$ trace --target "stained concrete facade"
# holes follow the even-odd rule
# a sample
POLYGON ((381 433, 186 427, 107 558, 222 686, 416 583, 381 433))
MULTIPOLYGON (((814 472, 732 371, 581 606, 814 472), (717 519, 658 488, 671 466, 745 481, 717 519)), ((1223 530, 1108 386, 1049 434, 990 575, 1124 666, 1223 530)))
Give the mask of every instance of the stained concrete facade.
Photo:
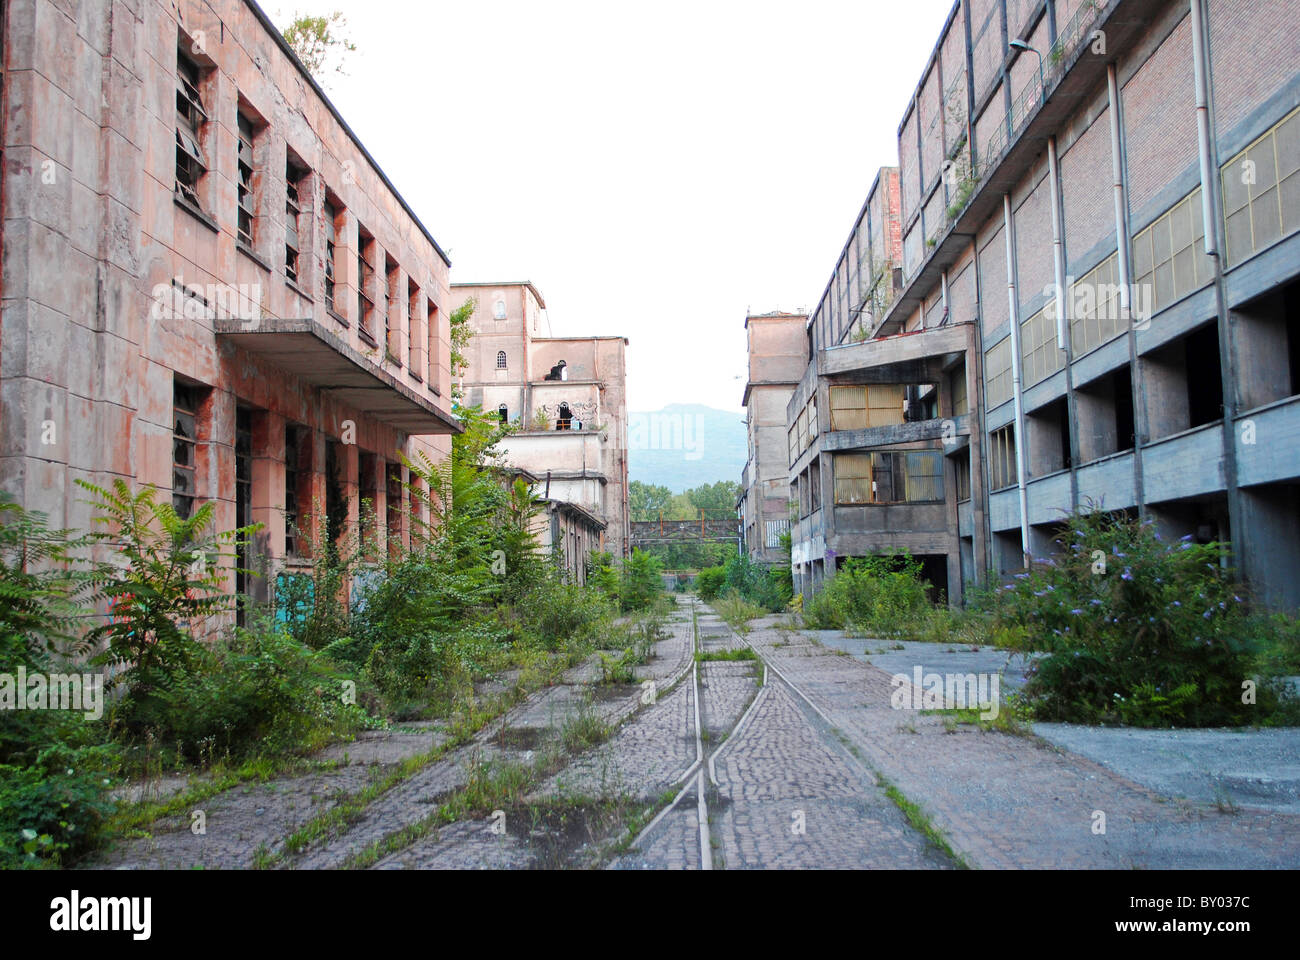
POLYGON ((265 599, 278 572, 302 568, 322 537, 356 532, 363 498, 378 516, 366 533, 373 555, 404 547, 423 508, 405 493, 401 455, 443 459, 460 424, 451 414, 449 390, 449 260, 255 4, 244 0, 118 0, 15 0, 4 4, 3 211, 3 287, 0 291, 0 485, 29 508, 46 511, 53 526, 88 527, 91 512, 74 480, 154 485, 183 512, 211 500, 220 530, 255 521, 265 525, 247 562, 260 574, 238 582, 237 590, 265 599))
POLYGON ((466 404, 497 414, 517 429, 501 443, 505 462, 539 477, 536 493, 545 499, 569 502, 596 516, 605 526, 599 537, 600 548, 620 557, 626 555, 628 539, 628 418, 626 402, 626 337, 553 337, 544 300, 534 285, 526 282, 505 283, 456 283, 452 285, 453 310, 471 299, 477 303, 470 320, 473 331, 462 387, 466 404))
POLYGON ((745 322, 749 372, 741 404, 746 408, 748 459, 742 475, 738 505, 746 550, 753 561, 766 564, 784 563, 786 558, 779 537, 790 529, 790 483, 787 458, 786 407, 808 364, 807 315, 777 312, 747 316, 745 322))
MULTIPOLYGON (((901 261, 898 293, 885 309, 874 309, 850 282, 847 299, 836 285, 861 257, 862 233, 856 230, 812 322, 815 363, 787 413, 792 431, 803 402, 832 382, 884 380, 910 388, 903 422, 865 431, 828 430, 798 452, 792 477, 818 467, 822 503, 799 528, 795 572, 812 581, 847 554, 902 545, 935 559, 931 569, 955 600, 967 585, 1050 553, 1061 512, 1091 502, 1153 518, 1165 536, 1231 540, 1241 570, 1259 598, 1281 609, 1300 605, 1300 287, 1300 25, 1286 0, 964 0, 955 4, 899 128, 901 261), (875 516, 894 505, 843 508, 834 501, 840 452, 871 452, 902 437, 943 450, 943 503, 912 505, 884 524, 875 516)), ((860 473, 862 460, 841 464, 860 473)))

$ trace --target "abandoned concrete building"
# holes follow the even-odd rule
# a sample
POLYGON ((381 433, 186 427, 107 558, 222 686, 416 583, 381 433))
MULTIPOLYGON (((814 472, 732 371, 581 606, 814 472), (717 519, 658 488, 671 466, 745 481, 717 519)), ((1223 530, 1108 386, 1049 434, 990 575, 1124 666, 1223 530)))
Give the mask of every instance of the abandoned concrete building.
MULTIPOLYGON (((629 533, 626 380, 626 338, 617 336, 552 337, 545 301, 532 282, 489 283, 452 283, 452 310, 471 300, 477 303, 470 320, 474 335, 468 349, 468 364, 461 387, 465 402, 518 427, 501 445, 506 463, 536 476, 535 493, 549 503, 570 504, 582 510, 562 512, 578 537, 620 558, 626 555, 629 533)), ((587 553, 565 547, 569 568, 581 577, 587 553)))
POLYGON ((786 442, 786 407, 808 364, 807 315, 777 312, 746 316, 745 324, 749 372, 741 403, 746 408, 747 460, 742 476, 737 507, 741 520, 745 549, 753 561, 768 565, 787 562, 779 539, 790 527, 790 487, 786 442))
POLYGON ((233 578, 240 593, 267 600, 277 577, 304 567, 321 538, 361 533, 374 556, 405 547, 424 506, 406 491, 401 455, 442 460, 459 425, 450 408, 447 257, 255 3, 245 0, 31 1, 3 3, 4 48, 3 177, 3 328, 0 337, 0 486, 59 526, 88 528, 91 515, 75 478, 108 485, 116 478, 168 491, 179 514, 211 500, 219 530, 259 521, 264 527, 243 563, 260 574, 233 578), (359 531, 362 501, 370 501, 376 520, 359 531))
POLYGON ((1154 519, 1165 536, 1231 541, 1237 562, 1256 594, 1275 608, 1300 604, 1300 77, 1300 24, 1285 0, 958 0, 898 128, 901 256, 891 296, 873 295, 888 274, 870 217, 858 221, 809 328, 812 361, 787 410, 791 469, 802 506, 793 549, 797 585, 812 590, 845 557, 905 548, 924 561, 930 578, 956 602, 968 585, 1050 554, 1062 514, 1090 502, 1154 519))

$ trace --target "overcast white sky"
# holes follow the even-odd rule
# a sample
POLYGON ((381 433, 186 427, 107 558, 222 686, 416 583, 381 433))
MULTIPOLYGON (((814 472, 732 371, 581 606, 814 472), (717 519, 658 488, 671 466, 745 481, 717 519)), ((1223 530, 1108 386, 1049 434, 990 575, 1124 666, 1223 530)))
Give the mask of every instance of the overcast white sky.
POLYGON ((953 0, 769 2, 765 0, 633 3, 519 0, 262 0, 280 25, 297 12, 343 11, 357 51, 348 55, 346 76, 324 78, 333 101, 453 262, 452 281, 532 280, 544 294, 555 335, 628 335, 629 407, 646 411, 679 401, 739 410, 745 367, 745 311, 811 308, 821 294, 877 170, 896 161, 897 128, 953 0))

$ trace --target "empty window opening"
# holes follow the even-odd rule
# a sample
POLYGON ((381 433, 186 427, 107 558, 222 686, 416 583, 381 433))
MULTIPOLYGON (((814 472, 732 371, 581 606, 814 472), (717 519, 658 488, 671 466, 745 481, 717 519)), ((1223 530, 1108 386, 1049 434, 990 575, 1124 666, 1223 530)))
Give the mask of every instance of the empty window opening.
POLYGON ((1042 476, 1068 469, 1072 464, 1070 427, 1067 399, 1062 397, 1029 413, 1026 419, 1026 430, 1029 440, 1027 449, 1029 473, 1033 476, 1042 476))
POLYGON ((300 503, 310 502, 310 432, 304 427, 290 424, 285 427, 285 490, 284 529, 286 557, 297 558, 303 554, 305 545, 302 539, 300 503))
POLYGON ((1239 371, 1249 371, 1249 375, 1238 376, 1242 410, 1249 410, 1293 396, 1300 392, 1300 281, 1295 281, 1237 310, 1234 331, 1239 371))
POLYGON ((359 450, 358 457, 360 537, 363 557, 372 562, 377 560, 377 543, 376 512, 378 508, 378 458, 372 453, 359 450))
POLYGON ((547 381, 567 381, 567 362, 561 359, 557 364, 552 367, 550 371, 543 379, 547 381))
MULTIPOLYGON (((250 409, 241 406, 236 409, 235 458, 235 522, 237 527, 252 525, 252 480, 253 414, 250 409)), ((236 545, 236 562, 235 579, 236 593, 242 597, 248 596, 251 561, 250 543, 248 538, 240 538, 236 545)), ((236 611, 237 623, 242 626, 246 621, 246 603, 240 602, 236 611)))
POLYGON ((1080 462, 1087 463, 1134 447, 1135 437, 1131 371, 1128 364, 1104 377, 1077 388, 1075 397, 1080 462))
POLYGON ((573 429, 573 418, 571 410, 567 403, 561 401, 558 410, 555 430, 569 430, 573 429))
POLYGON ((388 552, 390 557, 396 557, 400 555, 403 544, 402 539, 402 509, 403 495, 402 472, 400 464, 388 463, 386 469, 386 522, 388 538, 388 552))
POLYGON ((1219 351, 1217 323, 1211 322, 1191 333, 1144 356, 1144 390, 1152 441, 1220 420, 1223 414, 1223 387, 1219 351))
POLYGON ((507 424, 509 419, 508 407, 505 403, 498 406, 498 416, 500 424, 507 424))

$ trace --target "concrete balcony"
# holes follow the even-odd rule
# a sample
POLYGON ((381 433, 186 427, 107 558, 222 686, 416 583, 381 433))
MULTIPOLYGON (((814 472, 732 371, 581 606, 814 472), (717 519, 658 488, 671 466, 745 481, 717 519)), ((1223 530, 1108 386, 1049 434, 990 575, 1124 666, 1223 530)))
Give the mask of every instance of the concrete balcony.
POLYGON ((1234 432, 1238 461, 1238 478, 1240 486, 1247 486, 1291 480, 1300 477, 1300 396, 1293 396, 1244 413, 1236 419, 1234 432))
POLYGON ((267 317, 252 321, 235 318, 214 320, 215 333, 219 343, 228 343, 265 360, 355 410, 410 435, 447 435, 464 432, 463 424, 419 392, 395 377, 380 363, 367 357, 310 319, 284 319, 267 317))
POLYGON ((970 433, 970 415, 962 415, 952 418, 907 422, 900 424, 849 431, 827 432, 820 437, 820 448, 822 452, 844 451, 882 447, 924 441, 941 441, 948 437, 968 437, 970 433))
POLYGON ((825 376, 854 375, 855 379, 870 383, 901 383, 934 382, 940 378, 943 366, 964 355, 973 343, 976 329, 974 323, 961 323, 831 347, 819 353, 819 373, 825 376))
POLYGON ((1215 493, 1223 490, 1225 485, 1223 431, 1222 423, 1215 422, 1144 445, 1142 450, 1145 499, 1149 504, 1215 493))

